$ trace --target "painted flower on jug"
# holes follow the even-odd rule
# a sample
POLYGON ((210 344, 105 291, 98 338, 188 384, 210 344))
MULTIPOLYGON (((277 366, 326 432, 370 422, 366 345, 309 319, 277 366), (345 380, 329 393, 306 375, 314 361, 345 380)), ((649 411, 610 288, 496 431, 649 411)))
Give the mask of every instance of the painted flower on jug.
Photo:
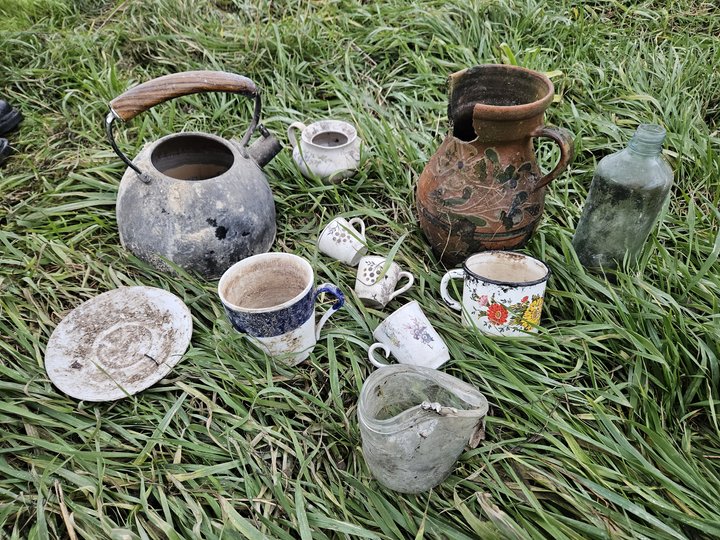
POLYGON ((508 311, 506 307, 501 304, 495 303, 491 303, 488 307, 486 315, 491 323, 497 325, 501 325, 506 323, 508 318, 508 311))

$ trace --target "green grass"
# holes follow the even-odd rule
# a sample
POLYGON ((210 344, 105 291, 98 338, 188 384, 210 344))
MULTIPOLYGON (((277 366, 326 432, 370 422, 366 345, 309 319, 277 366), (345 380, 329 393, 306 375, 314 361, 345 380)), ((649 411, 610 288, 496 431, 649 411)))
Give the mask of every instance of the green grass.
MULTIPOLYGON (((22 108, 26 121, 9 138, 17 153, 0 168, 0 520, 2 538, 579 538, 716 538, 720 536, 720 442, 718 398, 720 379, 720 210, 720 18, 712 2, 429 1, 425 2, 127 0, 123 1, 8 0, 0 8, 0 94, 22 108), (120 248, 114 212, 115 196, 124 168, 103 136, 107 102, 132 85, 160 75, 190 69, 222 69, 248 75, 264 89, 264 125, 281 137, 290 121, 337 117, 354 122, 369 151, 356 178, 336 187, 302 179, 286 150, 266 168, 277 206, 278 236, 274 248, 307 256, 321 281, 334 281, 351 296, 347 307, 330 320, 309 362, 292 370, 275 366, 230 329, 217 299, 213 282, 158 273, 120 248), (553 74, 557 97, 547 120, 575 132, 577 160, 549 189, 544 220, 526 251, 547 261, 553 270, 541 334, 528 339, 495 341, 459 326, 456 314, 438 303, 443 267, 434 259, 418 228, 413 200, 417 177, 447 131, 445 77, 463 67, 486 62, 514 63, 553 74), (419 278, 406 298, 418 299, 448 344, 453 358, 444 370, 479 387, 492 404, 485 443, 463 454, 451 478, 428 494, 406 497, 380 488, 365 467, 355 412, 360 386, 371 369, 365 357, 373 328, 399 301, 382 312, 365 309, 352 298, 353 270, 318 254, 313 242, 323 223, 336 214, 366 217, 371 252, 386 253, 407 232, 396 259, 419 278), (183 298, 194 314, 194 334, 189 352, 168 378, 135 397, 108 404, 79 403, 57 392, 45 374, 43 359, 47 339, 68 310, 104 291, 135 283, 163 287, 183 298), (569 244, 598 159, 624 146, 639 122, 658 122, 667 128, 666 154, 676 174, 668 209, 650 237, 639 268, 620 273, 615 285, 582 270, 569 244)), ((200 130, 238 138, 249 121, 250 103, 224 95, 205 95, 164 104, 120 127, 120 145, 132 156, 147 142, 179 130, 200 130)), ((557 156, 551 144, 538 147, 540 164, 548 170, 557 156)))

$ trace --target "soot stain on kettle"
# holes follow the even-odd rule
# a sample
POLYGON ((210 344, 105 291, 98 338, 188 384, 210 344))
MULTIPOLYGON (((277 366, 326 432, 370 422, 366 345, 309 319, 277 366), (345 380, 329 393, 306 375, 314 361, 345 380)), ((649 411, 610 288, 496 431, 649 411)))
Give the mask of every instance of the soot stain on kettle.
POLYGON ((215 235, 217 239, 222 240, 226 238, 228 231, 227 227, 220 225, 219 227, 217 224, 217 220, 213 218, 209 218, 205 221, 214 228, 215 226, 215 235))

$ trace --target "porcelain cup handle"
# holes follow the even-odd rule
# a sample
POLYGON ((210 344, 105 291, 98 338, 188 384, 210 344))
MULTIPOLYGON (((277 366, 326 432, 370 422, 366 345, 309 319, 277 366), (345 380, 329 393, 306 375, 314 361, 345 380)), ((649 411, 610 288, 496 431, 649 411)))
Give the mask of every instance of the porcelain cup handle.
POLYGON ((365 233, 365 225, 362 219, 358 217, 356 217, 349 220, 348 219, 348 223, 352 226, 357 229, 354 225, 354 224, 358 224, 360 229, 360 236, 364 237, 365 233))
POLYGON ((413 285, 414 281, 414 277, 411 273, 406 271, 399 272, 398 280, 404 277, 408 278, 408 282, 401 288, 393 292, 388 298, 388 302, 397 296, 407 291, 413 285))
POLYGON ((451 297, 448 290, 448 286, 451 279, 464 279, 464 269, 453 269, 446 273, 441 280, 440 289, 441 296, 444 302, 451 308, 457 311, 461 311, 462 307, 461 303, 451 297))
POLYGON ((294 133, 296 129, 300 133, 306 129, 306 125, 301 122, 292 122, 287 130, 288 139, 293 149, 296 147, 298 134, 294 133))
POLYGON ((389 364, 378 362, 374 357, 374 351, 377 349, 383 349, 385 354, 385 358, 389 358, 391 352, 388 346, 382 343, 377 342, 370 346, 368 353, 368 359, 375 367, 380 368, 387 367, 389 364))
POLYGON ((316 301, 318 296, 322 293, 329 293, 336 297, 337 301, 325 312, 316 326, 315 333, 316 340, 319 339, 319 335, 321 330, 331 315, 343 306, 345 301, 345 297, 338 287, 329 283, 324 283, 317 288, 314 297, 314 301, 316 301))

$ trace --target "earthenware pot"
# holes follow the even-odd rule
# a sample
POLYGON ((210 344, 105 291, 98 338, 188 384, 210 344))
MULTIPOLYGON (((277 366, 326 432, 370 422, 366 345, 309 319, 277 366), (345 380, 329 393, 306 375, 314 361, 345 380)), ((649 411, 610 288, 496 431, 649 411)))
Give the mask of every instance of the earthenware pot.
POLYGON ((297 121, 288 126, 288 139, 293 148, 293 159, 304 176, 308 178, 317 177, 326 183, 335 183, 352 176, 356 173, 360 160, 361 139, 357 135, 355 127, 346 122, 338 120, 323 120, 307 125, 297 121), (297 137, 299 131, 300 137, 297 137))
POLYGON ((490 249, 515 249, 523 246, 531 236, 540 221, 544 205, 545 187, 566 168, 573 156, 573 138, 565 129, 543 125, 544 112, 552 102, 554 91, 553 83, 543 74, 524 68, 502 65, 481 65, 452 74, 449 79, 449 113, 452 129, 424 169, 417 186, 417 202, 420 224, 435 253, 448 265, 454 265, 466 259, 469 254, 490 249), (553 170, 544 175, 538 170, 533 145, 533 138, 549 137, 559 145, 560 160, 553 170))
POLYGON ((107 135, 113 148, 128 166, 118 189, 116 212, 121 244, 139 258, 164 271, 173 271, 173 266, 196 272, 208 278, 217 278, 232 264, 248 256, 268 251, 274 241, 276 230, 274 199, 262 169, 281 149, 280 143, 259 123, 261 107, 259 91, 251 79, 235 74, 210 71, 195 71, 164 76, 134 87, 110 102, 111 111, 106 118, 107 135), (145 146, 134 160, 130 161, 120 150, 114 141, 113 122, 118 119, 126 121, 162 102, 184 95, 217 91, 239 93, 255 100, 254 117, 239 143, 204 133, 195 132, 168 135, 145 146), (248 148, 247 143, 256 130, 263 136, 248 148))

